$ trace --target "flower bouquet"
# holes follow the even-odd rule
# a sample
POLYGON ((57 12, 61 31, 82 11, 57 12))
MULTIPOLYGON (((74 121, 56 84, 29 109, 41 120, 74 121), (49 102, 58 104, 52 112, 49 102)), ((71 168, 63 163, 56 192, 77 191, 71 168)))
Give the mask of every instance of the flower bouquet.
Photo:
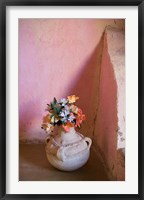
POLYGON ((71 95, 66 98, 62 98, 58 100, 55 97, 53 100, 50 104, 47 104, 47 108, 46 109, 47 113, 43 118, 42 129, 44 129, 48 135, 47 139, 46 140, 46 153, 48 161, 56 168, 61 170, 68 171, 72 171, 77 169, 84 165, 87 161, 89 157, 90 151, 90 147, 92 142, 90 138, 86 137, 79 133, 75 130, 75 127, 80 127, 84 119, 85 121, 85 116, 80 108, 73 104, 80 98, 75 95, 71 95), (58 134, 51 134, 51 133, 56 125, 59 127, 58 130, 58 134))
POLYGON ((47 110, 47 115, 43 117, 42 129, 44 129, 47 133, 51 133, 56 125, 59 126, 61 126, 65 131, 67 133, 69 132, 70 128, 74 127, 80 127, 82 122, 86 118, 81 109, 79 108, 75 105, 73 104, 80 98, 75 95, 71 95, 66 98, 62 98, 58 100, 54 97, 53 101, 49 104, 47 104, 46 112, 47 110))

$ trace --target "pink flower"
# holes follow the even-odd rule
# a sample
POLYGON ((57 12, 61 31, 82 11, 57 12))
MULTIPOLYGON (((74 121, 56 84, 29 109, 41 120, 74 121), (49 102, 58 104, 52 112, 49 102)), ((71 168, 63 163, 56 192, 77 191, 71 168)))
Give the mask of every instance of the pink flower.
POLYGON ((76 128, 77 126, 80 127, 80 126, 82 122, 82 121, 86 119, 85 115, 83 114, 81 109, 78 109, 78 114, 76 120, 76 128))
POLYGON ((66 125, 62 125, 62 126, 66 132, 69 132, 71 127, 74 127, 74 124, 70 122, 67 122, 66 125))
POLYGON ((82 114, 82 111, 79 107, 78 110, 78 114, 82 114))
POLYGON ((69 127, 66 125, 62 125, 62 126, 66 132, 69 132, 70 131, 70 127, 69 127))

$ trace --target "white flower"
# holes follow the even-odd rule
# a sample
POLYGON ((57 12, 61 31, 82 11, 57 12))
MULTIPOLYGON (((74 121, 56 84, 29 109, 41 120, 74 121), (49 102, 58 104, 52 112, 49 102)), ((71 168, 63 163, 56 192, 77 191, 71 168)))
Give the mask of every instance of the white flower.
POLYGON ((63 98, 61 99, 59 99, 58 102, 59 103, 63 106, 65 106, 68 101, 66 100, 68 99, 63 98))
POLYGON ((59 120, 59 119, 55 117, 55 122, 56 124, 59 120))
POLYGON ((74 115, 70 115, 68 119, 68 121, 72 122, 75 118, 75 116, 74 115))
POLYGON ((67 117, 64 116, 61 120, 63 122, 67 122, 67 117))
POLYGON ((64 117, 65 117, 70 114, 69 110, 62 110, 62 112, 60 112, 59 116, 64 117))
POLYGON ((64 110, 69 111, 70 111, 70 107, 67 105, 65 105, 64 110))

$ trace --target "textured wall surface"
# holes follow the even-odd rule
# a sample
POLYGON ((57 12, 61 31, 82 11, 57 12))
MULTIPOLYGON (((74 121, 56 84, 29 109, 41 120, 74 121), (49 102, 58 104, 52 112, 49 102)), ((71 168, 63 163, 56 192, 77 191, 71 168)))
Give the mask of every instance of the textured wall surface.
POLYGON ((120 148, 125 148, 125 88, 125 65, 124 60, 125 56, 124 51, 124 31, 117 29, 108 27, 105 32, 104 37, 101 66, 100 80, 99 99, 97 117, 95 125, 95 129, 93 141, 95 148, 96 146, 96 151, 100 153, 105 166, 109 175, 110 179, 115 180, 125 180, 124 155, 121 150, 117 150, 120 148), (119 135, 121 132, 121 136, 119 135))
MULTIPOLYGON (((117 86, 114 74, 113 67, 111 63, 110 57, 108 53, 107 39, 106 32, 104 35, 104 40, 102 58, 101 66, 100 83, 99 104, 96 123, 95 124, 95 132, 94 139, 102 152, 103 158, 110 169, 112 169, 116 166, 116 162, 117 142, 117 131, 116 133, 117 127, 117 103, 116 105, 117 99, 117 86)), ((116 176, 116 172, 114 171, 117 169, 114 169, 113 175, 116 176)))
POLYGON ((119 137, 118 132, 123 133, 122 137, 125 137, 125 89, 124 52, 124 24, 124 20, 72 19, 20 19, 19 22, 19 118, 19 134, 21 142, 43 142, 46 136, 44 132, 41 128, 42 118, 45 113, 46 104, 50 102, 54 97, 58 98, 67 97, 68 95, 75 94, 80 97, 77 105, 81 107, 86 115, 86 119, 81 128, 80 132, 87 135, 93 139, 93 146, 101 155, 107 169, 114 180, 124 180, 124 159, 121 151, 117 151, 117 147, 123 148, 125 145, 124 141, 119 137))
POLYGON ((44 140, 45 134, 41 129, 42 116, 45 114, 44 110, 46 106, 54 97, 59 98, 74 94, 78 95, 80 98, 77 105, 81 107, 86 115, 87 119, 83 125, 81 131, 86 135, 92 136, 94 129, 94 120, 96 115, 98 100, 98 92, 99 72, 100 40, 105 27, 109 25, 123 29, 124 25, 122 20, 107 20, 85 19, 20 19, 19 22, 19 114, 20 140, 22 141, 29 140, 35 142, 35 141, 44 140))
POLYGON ((108 52, 110 56, 111 62, 113 67, 116 80, 117 84, 117 101, 118 119, 118 132, 117 130, 118 135, 118 139, 117 148, 125 148, 125 117, 126 119, 125 112, 126 101, 125 94, 125 32, 121 30, 114 28, 108 28, 106 32, 107 36, 108 52))

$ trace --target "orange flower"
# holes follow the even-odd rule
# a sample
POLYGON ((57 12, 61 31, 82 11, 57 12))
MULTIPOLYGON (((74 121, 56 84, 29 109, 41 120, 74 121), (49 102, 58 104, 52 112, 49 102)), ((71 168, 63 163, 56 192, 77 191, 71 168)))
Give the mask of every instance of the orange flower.
POLYGON ((74 124, 70 122, 67 122, 66 125, 62 125, 62 126, 66 132, 69 132, 70 128, 75 126, 74 125, 74 124))
POLYGON ((80 98, 75 95, 70 95, 72 96, 68 96, 68 101, 70 104, 76 102, 77 98, 78 99, 80 98))
POLYGON ((82 111, 79 107, 78 109, 78 114, 81 115, 82 113, 82 111))
POLYGON ((47 115, 43 117, 43 123, 50 123, 51 121, 50 115, 48 113, 47 115))
POLYGON ((85 115, 83 114, 81 108, 80 110, 79 108, 77 117, 76 122, 76 128, 78 126, 79 128, 80 126, 82 122, 82 121, 86 119, 85 115))
POLYGON ((62 126, 66 132, 69 132, 70 129, 71 128, 66 125, 62 125, 62 126))

